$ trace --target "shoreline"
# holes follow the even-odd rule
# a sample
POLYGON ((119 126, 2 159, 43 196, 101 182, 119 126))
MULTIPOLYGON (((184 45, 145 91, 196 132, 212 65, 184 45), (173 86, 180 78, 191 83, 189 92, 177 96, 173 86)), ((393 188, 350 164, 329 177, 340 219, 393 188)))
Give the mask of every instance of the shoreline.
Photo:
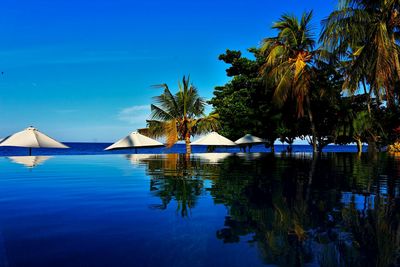
MULTIPOLYGON (((136 154, 140 155, 151 154, 165 155, 172 154, 186 154, 184 144, 177 144, 170 148, 138 148, 136 153, 134 149, 127 149, 106 151, 103 149, 109 145, 108 143, 65 143, 71 148, 67 149, 47 149, 41 148, 32 150, 32 156, 47 156, 70 155, 127 155, 136 154)), ((260 153, 267 154, 275 153, 276 154, 291 154, 286 152, 287 145, 274 145, 275 150, 273 153, 270 148, 267 148, 263 145, 256 145, 258 146, 253 146, 250 152, 242 152, 239 147, 221 148, 216 148, 216 150, 211 153, 250 154, 260 153)), ((356 145, 329 145, 322 150, 322 154, 331 153, 357 153, 357 149, 356 145)), ((28 156, 28 148, 2 147, 0 150, 0 157, 21 156, 28 156)), ((312 154, 312 147, 309 145, 293 145, 293 149, 292 154, 300 154, 298 153, 312 154)), ((191 154, 199 154, 210 153, 204 146, 194 147, 193 145, 191 154)), ((363 146, 363 153, 367 152, 367 146, 363 146)))

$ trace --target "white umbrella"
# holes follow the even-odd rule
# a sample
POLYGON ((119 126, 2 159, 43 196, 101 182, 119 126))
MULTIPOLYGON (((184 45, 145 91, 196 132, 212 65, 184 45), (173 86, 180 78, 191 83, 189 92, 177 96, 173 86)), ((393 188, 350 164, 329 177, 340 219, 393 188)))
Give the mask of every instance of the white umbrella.
POLYGON ((0 142, 0 146, 26 147, 30 148, 29 149, 29 155, 31 155, 31 148, 69 148, 61 143, 42 133, 33 127, 29 127, 22 131, 16 133, 7 137, 0 142))
POLYGON ((263 139, 252 135, 250 134, 246 134, 246 135, 239 139, 235 141, 235 143, 243 147, 244 147, 245 150, 247 145, 248 146, 250 151, 251 146, 257 144, 261 144, 266 143, 266 140, 263 139))
POLYGON ((246 134, 246 135, 239 139, 235 141, 236 144, 241 145, 246 145, 259 144, 266 143, 266 140, 263 139, 252 135, 250 134, 246 134))
POLYGON ((32 168, 36 166, 41 164, 47 160, 51 158, 52 157, 46 156, 16 156, 14 157, 9 157, 9 159, 16 163, 24 165, 29 168, 32 168))
POLYGON ((191 143, 191 145, 197 145, 216 146, 236 146, 236 144, 230 140, 222 136, 215 132, 211 132, 205 136, 191 143))
POLYGON ((122 149, 132 148, 149 147, 159 147, 164 145, 156 140, 152 139, 137 132, 132 132, 131 134, 122 139, 121 139, 105 149, 105 150, 122 149))

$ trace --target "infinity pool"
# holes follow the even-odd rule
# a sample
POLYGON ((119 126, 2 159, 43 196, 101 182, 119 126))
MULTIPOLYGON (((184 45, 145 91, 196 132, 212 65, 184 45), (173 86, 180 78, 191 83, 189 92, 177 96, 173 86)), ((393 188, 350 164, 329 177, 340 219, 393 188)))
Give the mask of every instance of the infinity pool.
POLYGON ((399 249, 400 191, 400 166, 397 158, 385 155, 372 156, 341 153, 326 154, 314 158, 309 154, 278 155, 268 154, 217 154, 197 154, 190 157, 176 154, 160 155, 109 155, 0 158, 0 266, 74 266, 292 266, 385 266, 396 263, 399 249))

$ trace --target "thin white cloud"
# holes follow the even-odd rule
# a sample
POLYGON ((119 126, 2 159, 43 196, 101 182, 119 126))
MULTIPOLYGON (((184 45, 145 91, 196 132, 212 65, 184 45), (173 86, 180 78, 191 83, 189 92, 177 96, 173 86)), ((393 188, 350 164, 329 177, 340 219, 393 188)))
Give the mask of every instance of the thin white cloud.
POLYGON ((126 122, 133 125, 145 125, 146 121, 149 117, 150 111, 150 105, 136 105, 134 106, 128 107, 121 110, 119 112, 117 116, 120 121, 126 122))

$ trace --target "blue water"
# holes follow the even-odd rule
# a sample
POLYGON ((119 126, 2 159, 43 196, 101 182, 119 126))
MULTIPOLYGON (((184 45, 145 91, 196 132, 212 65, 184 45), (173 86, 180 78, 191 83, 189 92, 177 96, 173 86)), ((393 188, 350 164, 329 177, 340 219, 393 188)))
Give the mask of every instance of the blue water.
POLYGON ((248 263, 260 264, 256 250, 243 244, 225 246, 215 238, 216 231, 224 226, 223 218, 228 214, 224 205, 215 205, 211 196, 205 191, 212 185, 205 183, 194 212, 183 218, 177 210, 178 206, 173 200, 168 209, 156 209, 162 201, 149 190, 151 179, 146 173, 145 163, 132 164, 124 155, 103 155, 101 156, 63 156, 53 157, 41 165, 31 169, 11 162, 6 158, 0 158, 0 245, 0 266, 122 266, 203 266, 207 263, 213 263, 209 266, 240 266, 239 262, 242 257, 249 257, 248 263), (223 251, 229 258, 221 257, 223 251))
POLYGON ((92 266, 98 267, 119 266, 340 266, 376 266, 379 261, 384 267, 397 260, 399 248, 396 234, 399 230, 400 206, 400 179, 399 159, 382 154, 373 157, 367 154, 359 155, 352 153, 329 153, 313 158, 309 153, 295 153, 291 155, 263 153, 247 154, 195 154, 188 158, 182 154, 59 155, 44 157, 0 157, 0 266, 16 267, 47 266, 67 267, 92 266), (34 159, 38 160, 35 166, 27 164, 34 159))
MULTIPOLYGON (((111 143, 64 143, 71 148, 67 149, 47 149, 43 148, 37 149, 32 149, 32 155, 84 155, 107 154, 123 154, 136 153, 134 149, 104 151, 105 148, 111 145, 111 143)), ((171 149, 163 148, 141 148, 137 149, 137 153, 144 154, 178 153, 185 153, 185 144, 175 144, 171 149)), ((0 156, 25 155, 29 153, 27 148, 11 147, 0 147, 0 156)), ((323 149, 323 152, 357 152, 356 146, 350 145, 343 146, 339 145, 329 145, 323 149)), ((312 148, 308 145, 293 145, 293 152, 312 152, 312 148)), ((257 145, 252 148, 250 152, 270 152, 271 150, 263 145, 257 145)), ((215 152, 228 152, 233 153, 240 152, 239 148, 235 147, 233 148, 216 148, 215 152)), ((207 147, 201 146, 192 146, 193 153, 202 153, 207 152, 207 147)), ((278 153, 286 151, 287 145, 275 145, 275 152, 278 153)))

